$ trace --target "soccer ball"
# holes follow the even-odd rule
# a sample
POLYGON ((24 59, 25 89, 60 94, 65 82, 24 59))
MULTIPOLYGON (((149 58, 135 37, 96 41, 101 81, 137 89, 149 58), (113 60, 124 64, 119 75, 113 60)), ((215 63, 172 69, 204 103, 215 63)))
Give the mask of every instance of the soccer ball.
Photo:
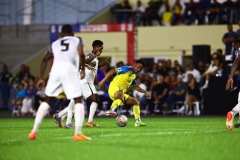
POLYGON ((116 120, 116 124, 120 127, 125 127, 126 126, 128 122, 128 118, 124 115, 121 115, 117 116, 116 120))

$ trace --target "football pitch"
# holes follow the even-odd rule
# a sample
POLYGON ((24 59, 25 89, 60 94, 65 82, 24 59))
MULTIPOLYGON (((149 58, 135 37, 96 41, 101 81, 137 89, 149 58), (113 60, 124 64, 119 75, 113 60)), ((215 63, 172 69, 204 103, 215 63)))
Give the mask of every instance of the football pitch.
POLYGON ((83 127, 83 132, 88 136, 92 137, 92 141, 72 141, 74 129, 68 129, 60 128, 54 123, 52 118, 45 118, 40 128, 36 140, 32 141, 27 138, 28 134, 33 126, 34 118, 0 118, 0 160, 89 160, 194 160, 228 160, 239 159, 240 133, 240 128, 235 128, 231 131, 227 130, 225 124, 225 117, 220 117, 142 117, 142 121, 148 125, 145 127, 134 127, 134 118, 129 118, 127 127, 118 127, 115 123, 115 118, 103 117, 105 118, 95 118, 95 122, 99 124, 100 128, 91 128, 83 127))

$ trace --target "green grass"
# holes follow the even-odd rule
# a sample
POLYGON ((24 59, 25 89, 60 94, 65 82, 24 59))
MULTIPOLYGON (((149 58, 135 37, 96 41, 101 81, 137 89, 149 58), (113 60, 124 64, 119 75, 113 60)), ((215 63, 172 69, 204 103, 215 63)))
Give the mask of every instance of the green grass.
POLYGON ((59 128, 53 123, 53 119, 49 118, 44 119, 40 129, 36 140, 32 141, 28 140, 27 136, 33 126, 34 118, 0 119, 0 160, 85 160, 173 160, 222 160, 239 159, 239 149, 240 143, 239 139, 240 135, 240 129, 233 129, 230 133, 225 126, 225 117, 203 118, 204 117, 193 118, 181 117, 147 118, 143 117, 141 120, 149 126, 138 128, 133 126, 134 122, 134 118, 129 118, 129 124, 125 127, 117 127, 114 118, 95 118, 95 121, 100 124, 100 128, 89 128, 83 127, 83 132, 88 136, 92 137, 92 141, 80 141, 76 142, 71 139, 75 130, 59 128))

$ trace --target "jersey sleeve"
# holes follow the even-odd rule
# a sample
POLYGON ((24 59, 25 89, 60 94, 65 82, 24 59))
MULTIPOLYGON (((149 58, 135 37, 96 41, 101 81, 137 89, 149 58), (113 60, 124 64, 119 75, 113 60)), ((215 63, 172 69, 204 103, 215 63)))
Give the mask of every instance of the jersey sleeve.
POLYGON ((122 66, 117 68, 116 67, 117 74, 124 74, 128 72, 130 70, 132 70, 132 67, 128 66, 122 66))
POLYGON ((84 45, 83 39, 81 37, 77 37, 79 40, 78 46, 79 44, 79 46, 84 45))
POLYGON ((137 84, 137 82, 135 78, 134 80, 133 80, 131 85, 136 86, 137 84))
POLYGON ((52 45, 50 45, 48 51, 53 54, 52 47, 52 45))
POLYGON ((92 53, 88 53, 85 57, 85 59, 87 59, 95 55, 92 53))

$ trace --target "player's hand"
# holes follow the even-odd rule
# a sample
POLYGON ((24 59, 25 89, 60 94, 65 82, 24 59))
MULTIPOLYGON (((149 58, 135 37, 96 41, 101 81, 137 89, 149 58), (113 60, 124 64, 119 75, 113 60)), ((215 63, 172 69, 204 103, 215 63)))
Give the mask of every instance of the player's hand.
POLYGON ((145 94, 147 99, 151 99, 151 93, 150 95, 147 91, 145 94))
POLYGON ((93 73, 97 71, 96 69, 87 65, 84 66, 88 68, 86 69, 88 69, 93 72, 93 73))
POLYGON ((104 64, 108 64, 110 61, 110 57, 107 57, 104 62, 104 64))
POLYGON ((231 78, 230 80, 229 78, 226 84, 226 90, 228 90, 232 88, 233 88, 233 79, 231 78))
POLYGON ((85 78, 85 70, 81 69, 80 72, 80 78, 83 79, 85 78))
POLYGON ((36 85, 37 89, 41 89, 42 88, 44 83, 45 83, 44 79, 42 79, 40 78, 37 83, 37 87, 36 85))
POLYGON ((104 82, 102 81, 101 80, 98 84, 98 85, 102 90, 104 87, 104 82))

